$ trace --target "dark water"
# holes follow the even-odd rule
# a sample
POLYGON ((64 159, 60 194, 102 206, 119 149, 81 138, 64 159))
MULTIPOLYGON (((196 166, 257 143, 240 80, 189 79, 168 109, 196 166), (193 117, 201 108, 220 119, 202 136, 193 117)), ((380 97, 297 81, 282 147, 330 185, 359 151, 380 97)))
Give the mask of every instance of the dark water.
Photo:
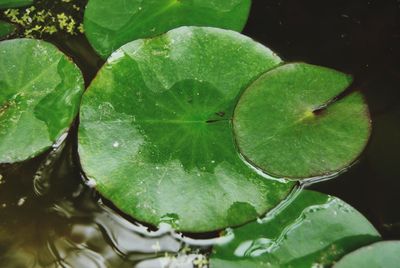
MULTIPOLYGON (((254 0, 249 22, 244 33, 271 48, 287 61, 303 61, 336 69, 354 75, 354 82, 351 89, 361 90, 365 95, 371 110, 374 129, 370 144, 358 163, 347 172, 335 179, 313 185, 312 189, 339 197, 361 211, 387 239, 400 239, 400 177, 397 171, 400 160, 400 1, 392 0, 328 0, 324 1, 316 0, 254 0)), ((66 140, 49 152, 35 159, 21 164, 0 166, 0 267, 133 267, 158 267, 161 263, 190 268, 194 259, 199 263, 209 251, 216 233, 197 235, 189 234, 181 235, 167 228, 158 230, 142 225, 110 208, 112 204, 102 201, 93 189, 83 184, 76 152, 76 128, 77 122, 66 140)), ((58 36, 51 38, 63 51, 72 56, 83 72, 88 85, 102 62, 90 48, 83 36, 67 37, 58 36)))
POLYGON ((361 211, 376 227, 386 239, 400 239, 400 176, 398 172, 400 165, 400 1, 392 0, 306 0, 266 1, 255 1, 245 33, 271 48, 287 61, 301 61, 334 68, 354 76, 353 89, 361 90, 366 97, 371 111, 373 123, 373 131, 371 140, 359 163, 338 178, 311 186, 316 190, 339 197, 361 211))

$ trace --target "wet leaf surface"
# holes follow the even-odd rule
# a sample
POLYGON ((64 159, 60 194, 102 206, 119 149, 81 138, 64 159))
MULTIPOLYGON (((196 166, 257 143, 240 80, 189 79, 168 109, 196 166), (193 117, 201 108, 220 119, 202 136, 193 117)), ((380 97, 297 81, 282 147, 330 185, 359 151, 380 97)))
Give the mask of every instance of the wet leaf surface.
POLYGON ((90 0, 86 8, 84 25, 86 34, 89 40, 93 46, 102 57, 106 58, 114 51, 126 43, 138 39, 156 36, 178 27, 183 26, 208 26, 241 31, 246 23, 250 8, 251 0, 197 0, 193 1, 181 0, 148 0, 144 1, 140 0, 90 0))
POLYGON ((139 220, 156 225, 163 221, 169 223, 179 230, 194 232, 203 232, 241 224, 253 219, 274 207, 289 193, 293 186, 292 182, 273 180, 260 175, 242 161, 235 147, 231 127, 232 112, 239 93, 255 78, 282 61, 268 49, 236 32, 212 28, 183 27, 158 37, 129 43, 113 54, 84 95, 81 111, 81 122, 79 130, 79 153, 83 168, 87 176, 94 179, 101 194, 114 203, 119 209, 139 220))
POLYGON ((400 241, 386 241, 382 242, 379 242, 359 249, 347 255, 340 260, 334 267, 337 268, 367 267, 370 268, 379 268, 383 267, 388 268, 394 268, 399 266, 400 260, 400 241))
POLYGON ((370 135, 371 129, 368 107, 360 93, 354 92, 335 101, 336 97, 340 95, 351 83, 351 78, 345 74, 326 68, 300 63, 294 63, 281 66, 265 74, 247 89, 240 99, 236 108, 233 122, 235 134, 238 146, 242 154, 252 163, 273 176, 300 179, 321 176, 338 172, 347 167, 355 161, 366 145, 370 135))
POLYGON ((83 92, 83 79, 79 70, 69 59, 54 46, 42 41, 26 39, 14 39, 0 43, 0 83, 1 87, 0 96, 0 163, 9 163, 18 162, 35 156, 49 148, 67 131, 78 111, 81 96, 83 92))
MULTIPOLYGON (((395 1, 348 1, 340 6, 337 2, 305 1, 255 1, 250 23, 247 28, 247 34, 269 46, 291 60, 304 60, 318 64, 334 67, 354 75, 356 88, 362 90, 367 97, 373 115, 374 127, 373 141, 366 155, 361 159, 361 163, 336 180, 332 180, 322 187, 316 186, 319 191, 336 194, 362 211, 383 233, 384 239, 397 239, 399 235, 397 191, 399 182, 396 169, 397 164, 398 124, 394 110, 398 108, 398 77, 399 66, 396 60, 399 53, 397 13, 399 4, 395 1)), ((119 225, 112 221, 105 225, 93 226, 96 221, 87 209, 70 219, 70 212, 65 213, 67 217, 55 222, 53 226, 70 226, 72 235, 60 243, 58 238, 52 235, 46 240, 37 233, 46 233, 53 234, 53 230, 47 226, 50 217, 48 211, 41 213, 46 207, 41 204, 34 208, 28 207, 24 210, 15 210, 15 221, 11 221, 9 216, 2 213, 0 226, 7 220, 11 223, 9 228, 0 231, 0 237, 4 232, 12 238, 0 246, 0 267, 40 266, 45 267, 52 261, 50 267, 65 266, 82 266, 79 261, 84 260, 84 267, 131 267, 136 265, 134 259, 141 258, 142 252, 136 248, 147 244, 147 236, 138 235, 139 240, 134 240, 136 236, 128 236, 133 232, 119 230, 119 225), (35 243, 26 249, 31 256, 28 263, 17 265, 20 261, 24 262, 24 254, 16 236, 27 237, 33 236, 35 243), (36 228, 28 228, 35 219, 41 219, 36 228), (132 246, 133 254, 129 254, 124 245, 132 246), (36 255, 36 250, 45 252, 36 255), (116 230, 110 231, 103 232, 108 228, 116 230), (62 256, 52 256, 57 252, 62 256), (6 254, 11 258, 3 258, 6 254)), ((34 176, 26 175, 24 169, 17 164, 9 166, 16 171, 15 178, 9 178, 0 170, 1 199, 9 195, 12 205, 5 207, 1 200, 1 210, 14 210, 14 206, 27 206, 30 202, 29 197, 24 204, 26 193, 19 195, 22 186, 17 183, 8 184, 21 177, 28 181, 34 176)), ((77 53, 74 58, 86 74, 87 81, 91 80, 92 74, 98 70, 91 62, 98 58, 86 55, 88 45, 79 48, 79 56, 76 50, 63 51, 70 55, 77 53)), ((167 262, 145 261, 148 267, 160 267, 167 262)), ((64 41, 58 43, 59 47, 70 46, 72 37, 66 36, 64 41)), ((117 212, 108 210, 110 215, 105 214, 105 221, 118 216, 117 212)), ((86 206, 92 199, 86 200, 79 199, 74 203, 86 206)), ((51 5, 56 1, 64 5, 64 1, 40 0, 35 2, 45 2, 51 5)), ((45 205, 56 207, 60 204, 46 202, 45 205)), ((66 181, 66 188, 70 188, 71 176, 66 181)), ((153 258, 156 254, 152 250, 148 257, 153 258)), ((243 268, 248 261, 252 265, 250 260, 242 260, 243 268)), ((157 242, 149 247, 157 248, 157 242)), ((61 181, 57 175, 54 180, 61 181)), ((79 173, 75 179, 80 180, 79 173)))
MULTIPOLYGON (((379 240, 380 236, 373 226, 356 210, 337 198, 311 191, 304 190, 296 197, 282 210, 271 216, 263 219, 258 222, 253 222, 233 230, 234 237, 229 243, 216 245, 211 256, 211 266, 216 268, 231 267, 239 267, 243 268, 254 267, 328 267, 346 253, 379 240)), ((355 267, 369 267, 367 266, 351 266, 355 267)))

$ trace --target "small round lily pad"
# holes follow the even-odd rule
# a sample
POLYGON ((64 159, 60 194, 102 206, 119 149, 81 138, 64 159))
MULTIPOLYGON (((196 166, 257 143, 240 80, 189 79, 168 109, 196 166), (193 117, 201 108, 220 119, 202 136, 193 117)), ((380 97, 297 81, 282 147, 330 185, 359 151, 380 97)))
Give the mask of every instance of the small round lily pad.
POLYGON ((83 79, 79 69, 65 55, 52 45, 43 41, 27 39, 16 39, 0 42, 0 159, 0 163, 11 163, 25 160, 34 157, 52 146, 61 135, 67 131, 78 111, 80 100, 84 90, 83 79))
POLYGON ((261 77, 244 92, 236 106, 233 123, 236 140, 240 151, 247 160, 267 173, 273 176, 300 179, 326 175, 341 171, 355 161, 366 145, 370 135, 371 127, 368 108, 361 94, 356 92, 339 99, 335 100, 351 83, 351 77, 331 69, 300 63, 294 63, 281 66, 267 73, 261 77))
POLYGON ((400 241, 386 241, 382 242, 379 242, 359 249, 343 257, 333 268, 351 268, 355 267, 378 268, 394 268, 399 267, 400 261, 400 241))
POLYGON ((124 212, 141 221, 157 225, 161 222, 168 222, 178 230, 194 232, 204 232, 245 223, 273 208, 285 198, 294 186, 293 182, 273 180, 260 175, 242 161, 235 147, 231 126, 233 109, 241 91, 264 72, 281 63, 280 59, 267 48, 236 32, 214 28, 182 27, 152 39, 138 40, 125 45, 110 57, 84 95, 81 110, 79 133, 79 154, 84 172, 97 183, 97 190, 124 212))
POLYGON ((90 0, 86 8, 84 18, 84 27, 86 35, 94 48, 102 57, 106 58, 114 51, 124 44, 137 39, 153 37, 178 27, 183 26, 208 26, 241 31, 247 20, 252 0, 144 0, 90 0))
MULTIPOLYGON (((219 268, 276 267, 329 267, 347 253, 366 245, 373 243, 381 239, 379 234, 368 220, 352 207, 337 198, 311 191, 304 190, 297 196, 283 209, 270 217, 233 229, 234 238, 226 243, 214 246, 211 258, 211 267, 219 268)), ((348 267, 370 267, 356 265, 348 267)))

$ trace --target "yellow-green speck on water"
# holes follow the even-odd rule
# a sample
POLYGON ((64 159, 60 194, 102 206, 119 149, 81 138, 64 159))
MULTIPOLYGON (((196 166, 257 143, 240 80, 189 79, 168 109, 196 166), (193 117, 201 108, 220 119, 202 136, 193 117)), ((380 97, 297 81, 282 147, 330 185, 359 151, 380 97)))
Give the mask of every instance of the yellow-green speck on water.
POLYGON ((0 17, 18 26, 15 35, 21 37, 40 38, 58 33, 70 35, 77 35, 83 33, 83 27, 82 23, 84 7, 87 1, 75 0, 37 0, 30 6, 19 8, 7 9, 1 11, 0 17))

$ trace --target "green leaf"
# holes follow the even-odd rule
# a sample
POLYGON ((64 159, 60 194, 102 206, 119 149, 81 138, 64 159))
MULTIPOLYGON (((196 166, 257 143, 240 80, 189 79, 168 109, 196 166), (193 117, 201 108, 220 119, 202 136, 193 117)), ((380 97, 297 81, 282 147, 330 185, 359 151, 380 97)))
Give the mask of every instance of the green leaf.
POLYGON ((102 57, 106 58, 115 50, 126 43, 137 39, 157 36, 170 30, 182 26, 209 26, 240 31, 242 30, 247 20, 252 0, 145 0, 90 0, 85 11, 84 26, 86 35, 94 48, 102 57))
POLYGON ((39 40, 23 39, 17 39, 0 42, 0 126, 0 163, 11 163, 21 161, 35 156, 49 148, 62 134, 66 132, 77 113, 81 96, 84 90, 83 79, 79 70, 67 57, 51 44, 39 40))
POLYGON ((8 35, 14 31, 15 29, 15 25, 2 21, 0 21, 0 38, 3 37, 4 37, 8 35))
POLYGON ((180 230, 195 232, 209 231, 244 223, 274 207, 287 195, 294 186, 293 182, 272 180, 258 174, 244 163, 235 148, 231 126, 233 109, 240 92, 255 78, 282 61, 268 49, 237 32, 213 28, 182 27, 155 38, 135 41, 124 46, 112 55, 84 95, 81 110, 81 123, 79 129, 79 152, 83 169, 88 177, 95 179, 98 189, 102 195, 113 201, 118 208, 139 220, 157 225, 161 222, 169 222, 180 230))
POLYGON ((340 260, 333 268, 351 268, 355 267, 376 268, 392 268, 399 267, 400 261, 400 241, 385 241, 383 242, 379 242, 365 247, 357 250, 347 255, 340 260))
POLYGON ((299 63, 294 63, 279 67, 265 74, 246 90, 240 99, 236 108, 233 122, 235 135, 239 149, 247 160, 273 176, 300 179, 321 176, 341 171, 355 161, 366 145, 370 135, 371 128, 368 108, 360 93, 356 92, 335 101, 335 97, 341 94, 351 83, 351 78, 345 74, 326 68, 299 63))
MULTIPOLYGON (((257 222, 253 222, 233 230, 234 239, 227 243, 215 246, 211 258, 211 267, 217 268, 234 267, 242 268, 265 267, 322 267, 329 266, 346 253, 379 240, 380 236, 371 224, 358 212, 340 199, 315 192, 304 190, 285 207, 273 215, 257 222)), ((356 267, 368 267, 366 266, 352 266, 356 267)))
POLYGON ((33 4, 33 0, 0 0, 0 9, 10 8, 14 8, 21 7, 33 4))

